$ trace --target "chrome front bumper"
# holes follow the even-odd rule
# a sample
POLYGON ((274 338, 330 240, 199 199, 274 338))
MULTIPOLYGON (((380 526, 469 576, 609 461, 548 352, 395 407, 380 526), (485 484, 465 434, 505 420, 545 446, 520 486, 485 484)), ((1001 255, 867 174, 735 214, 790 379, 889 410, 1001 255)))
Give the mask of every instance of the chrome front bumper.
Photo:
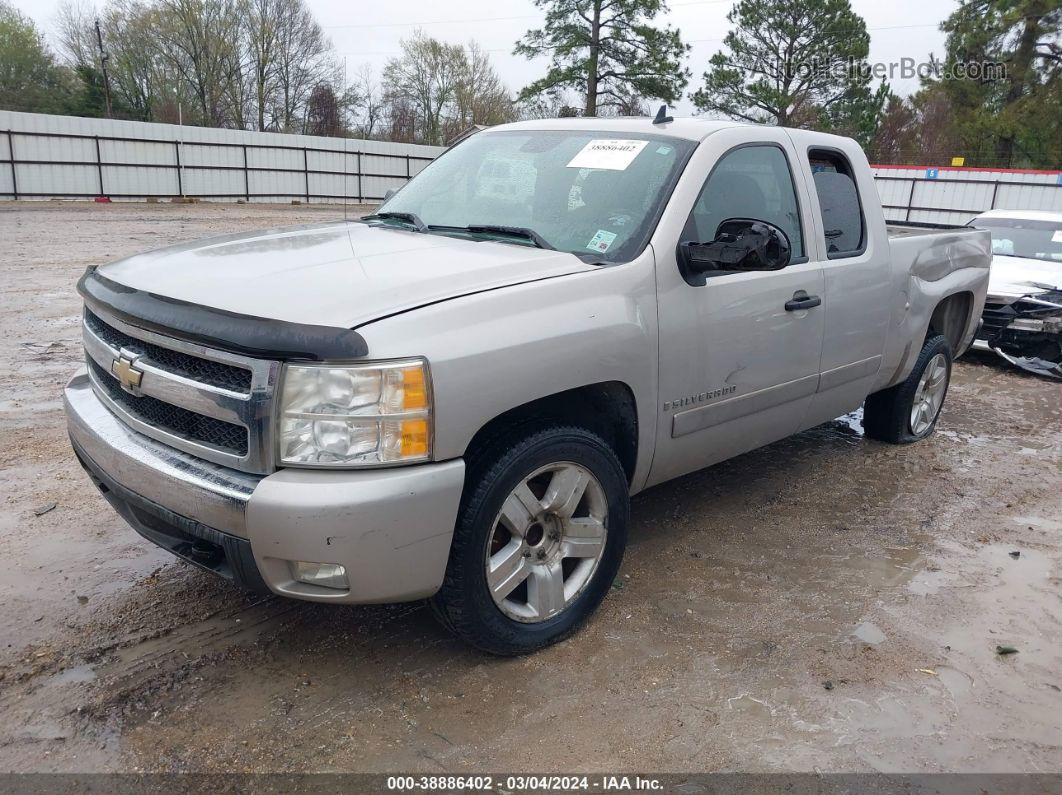
POLYGON ((380 470, 340 471, 282 469, 267 476, 247 474, 195 458, 134 431, 111 413, 97 397, 84 369, 68 383, 63 395, 71 440, 80 459, 113 507, 141 534, 178 555, 251 588, 261 584, 273 593, 311 601, 358 603, 405 601, 431 596, 442 584, 464 481, 464 462, 460 459, 439 463, 380 470), (294 581, 291 561, 340 564, 347 570, 349 590, 336 590, 294 581), (193 552, 201 540, 205 557, 200 561, 193 552))
POLYGON ((64 400, 70 437, 78 452, 119 483, 131 489, 144 498, 223 532, 246 538, 246 508, 251 496, 262 477, 243 473, 186 454, 134 431, 108 410, 95 394, 86 371, 81 369, 64 389, 64 400))

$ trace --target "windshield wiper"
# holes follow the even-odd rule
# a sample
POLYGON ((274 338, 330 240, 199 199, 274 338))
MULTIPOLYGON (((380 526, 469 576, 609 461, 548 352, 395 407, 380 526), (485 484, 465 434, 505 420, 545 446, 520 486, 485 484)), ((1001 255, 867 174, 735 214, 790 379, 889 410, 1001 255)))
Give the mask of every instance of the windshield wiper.
POLYGON ((500 225, 478 224, 465 226, 443 226, 431 225, 427 227, 427 231, 439 231, 466 232, 474 234, 487 234, 499 236, 520 238, 528 241, 536 247, 543 249, 557 250, 536 232, 530 228, 500 225))
POLYGON ((429 228, 416 214, 409 212, 399 212, 385 211, 363 216, 361 220, 387 220, 391 219, 403 221, 414 227, 418 232, 425 233, 429 232, 429 228))

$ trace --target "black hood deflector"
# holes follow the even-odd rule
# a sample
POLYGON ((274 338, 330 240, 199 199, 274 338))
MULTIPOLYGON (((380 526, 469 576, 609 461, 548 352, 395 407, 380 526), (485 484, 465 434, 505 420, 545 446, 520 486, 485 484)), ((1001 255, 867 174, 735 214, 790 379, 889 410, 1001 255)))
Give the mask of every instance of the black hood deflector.
POLYGON ((191 303, 124 286, 104 277, 92 265, 79 280, 77 288, 90 309, 111 315, 133 326, 208 347, 259 358, 286 360, 341 361, 364 358, 368 353, 367 344, 361 335, 350 329, 290 322, 235 313, 191 303))

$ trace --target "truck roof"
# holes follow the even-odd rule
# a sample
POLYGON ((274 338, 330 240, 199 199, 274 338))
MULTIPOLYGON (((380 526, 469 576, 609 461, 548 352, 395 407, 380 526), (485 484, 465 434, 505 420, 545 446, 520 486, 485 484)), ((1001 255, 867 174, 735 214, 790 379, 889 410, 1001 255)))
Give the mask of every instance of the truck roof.
POLYGON ((662 124, 652 124, 652 117, 577 117, 573 118, 529 120, 490 127, 490 131, 526 130, 555 130, 621 132, 662 135, 682 138, 693 141, 700 141, 717 130, 739 126, 758 126, 742 122, 684 117, 662 124))
MULTIPOLYGON (((522 121, 490 127, 485 132, 520 130, 547 130, 598 131, 610 133, 629 133, 652 135, 664 135, 699 142, 716 131, 738 127, 778 129, 773 125, 757 124, 749 122, 691 117, 676 117, 670 122, 654 125, 652 117, 642 117, 581 117, 557 119, 541 119, 522 121)), ((842 148, 850 139, 830 134, 787 127, 786 132, 792 136, 794 142, 815 145, 834 145, 842 148)))

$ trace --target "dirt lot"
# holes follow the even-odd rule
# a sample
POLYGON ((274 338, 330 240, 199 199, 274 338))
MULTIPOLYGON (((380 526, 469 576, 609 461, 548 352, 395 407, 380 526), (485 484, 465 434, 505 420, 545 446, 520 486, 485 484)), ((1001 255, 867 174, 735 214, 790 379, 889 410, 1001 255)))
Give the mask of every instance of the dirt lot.
POLYGON ((633 501, 632 541, 619 581, 591 623, 571 640, 531 657, 501 661, 470 651, 437 627, 421 604, 345 609, 249 597, 152 547, 121 522, 90 485, 68 449, 58 392, 79 361, 79 301, 72 287, 85 266, 178 240, 243 229, 338 218, 339 207, 1 204, 0 469, 5 499, 0 528, 0 771, 608 771, 1062 771, 1062 386, 1003 368, 987 357, 960 361, 938 433, 922 444, 899 448, 866 441, 852 416, 648 492, 633 501), (998 657, 996 645, 1013 645, 1020 653, 998 657))

